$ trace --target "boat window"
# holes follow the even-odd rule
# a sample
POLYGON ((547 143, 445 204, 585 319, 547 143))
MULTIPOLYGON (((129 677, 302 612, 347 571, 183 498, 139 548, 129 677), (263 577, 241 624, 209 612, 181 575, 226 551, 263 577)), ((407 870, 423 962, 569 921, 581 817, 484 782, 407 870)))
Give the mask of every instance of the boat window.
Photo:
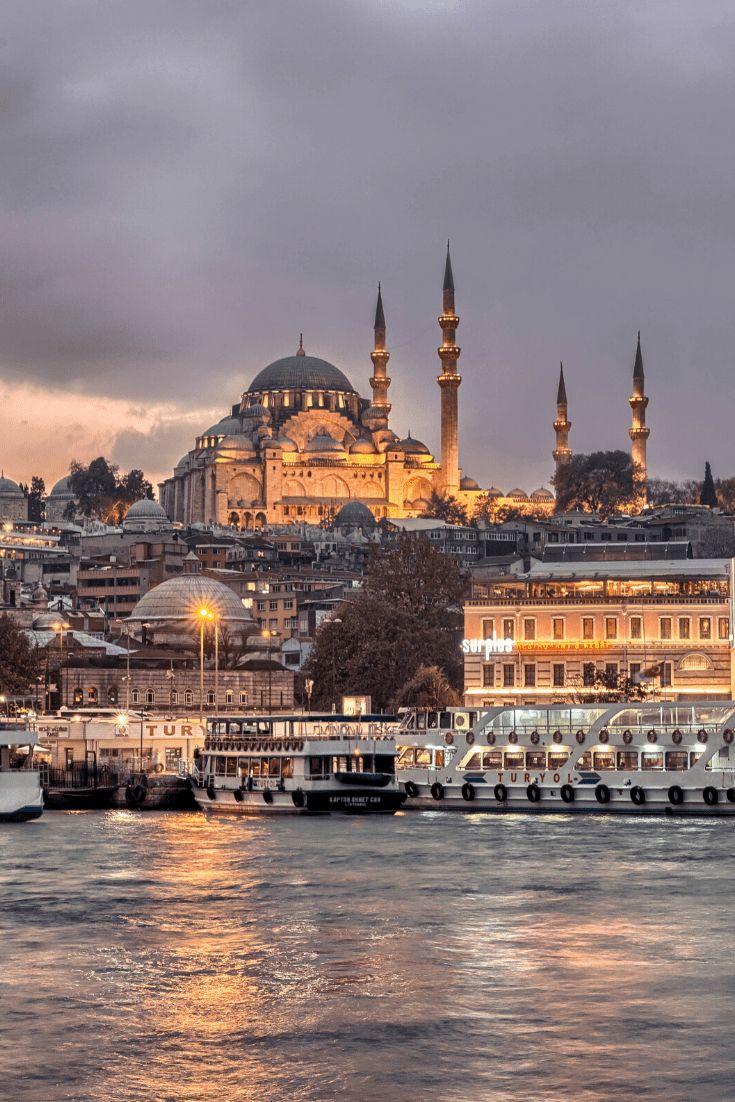
POLYGON ((281 765, 280 758, 276 757, 271 757, 269 763, 269 777, 279 779, 281 772, 281 765))
POLYGON ((219 775, 226 776, 226 758, 222 755, 218 755, 216 759, 216 767, 215 772, 219 775))
POLYGON ((253 776, 256 777, 260 776, 260 758, 252 758, 250 761, 250 770, 253 776))
POLYGON ((611 750, 606 751, 596 751, 593 755, 593 765, 596 770, 615 770, 615 752, 611 750))
POLYGON ((293 777, 294 773, 293 768, 293 759, 289 757, 285 757, 282 762, 282 776, 284 779, 293 777))
POLYGON ((482 769, 502 769, 502 751, 490 751, 482 753, 482 769))
POLYGON ((374 760, 374 772, 393 775, 395 772, 395 757, 391 754, 376 754, 374 760))
POLYGON ((427 725, 429 729, 436 729, 438 726, 438 717, 437 713, 430 713, 427 718, 427 725))
POLYGON ((324 773, 324 764, 322 756, 310 756, 308 760, 308 776, 311 778, 320 778, 328 774, 328 765, 327 768, 327 774, 324 773))
POLYGON ((591 751, 585 751, 578 760, 576 764, 576 768, 581 771, 590 770, 592 767, 592 756, 591 751))
POLYGON ((397 765, 399 769, 413 767, 415 763, 415 749, 412 747, 404 747, 400 752, 398 759, 397 765))
POLYGON ((654 770, 663 769, 663 751, 649 751, 643 750, 641 753, 641 766, 642 770, 654 770))
POLYGON ((638 771, 638 751, 633 751, 627 750, 625 751, 618 751, 617 756, 617 769, 627 771, 638 771))
POLYGON ((523 768, 524 764, 524 752, 515 751, 513 752, 506 752, 504 755, 504 764, 506 769, 514 769, 523 768))
MULTIPOLYGON (((336 755, 331 758, 332 771, 333 773, 342 772, 352 772, 352 761, 349 755, 336 755)), ((328 767, 329 759, 327 759, 326 764, 327 771, 328 767)))
POLYGON ((690 767, 694 766, 698 761, 702 755, 701 756, 701 752, 690 752, 690 767))
POLYGON ((237 776, 237 759, 234 757, 228 757, 226 760, 226 776, 237 776))
POLYGON ((417 766, 421 766, 428 767, 431 762, 431 752, 429 749, 417 748, 415 753, 416 755, 415 760, 417 766))
POLYGON ((549 769, 556 770, 562 768, 567 762, 569 757, 568 752, 558 752, 550 751, 548 757, 549 769))
POLYGON ((482 768, 482 755, 478 752, 471 755, 468 761, 465 761, 464 768, 468 770, 471 769, 478 770, 482 768))
POLYGON ((666 770, 678 771, 687 770, 688 766, 688 756, 686 751, 667 751, 665 755, 666 770))
POLYGON ((449 730, 452 726, 452 714, 448 712, 444 712, 440 714, 440 728, 444 730, 449 730))
POLYGON ((525 760, 526 768, 533 769, 544 769, 546 766, 546 751, 532 750, 534 751, 527 751, 525 755, 525 760))
POLYGON ((434 751, 434 764, 433 762, 435 768, 445 768, 445 751, 440 749, 434 751))

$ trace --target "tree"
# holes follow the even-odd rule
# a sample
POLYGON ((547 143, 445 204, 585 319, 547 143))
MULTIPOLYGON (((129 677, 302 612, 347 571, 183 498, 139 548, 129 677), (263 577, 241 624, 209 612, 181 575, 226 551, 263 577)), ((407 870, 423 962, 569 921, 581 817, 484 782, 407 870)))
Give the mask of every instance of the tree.
POLYGON ((717 496, 722 511, 731 512, 735 511, 735 478, 730 477, 728 478, 715 480, 715 484, 717 496))
POLYGON ((570 459, 559 467, 553 479, 556 493, 556 511, 560 513, 575 509, 580 509, 598 514, 604 518, 629 507, 635 495, 633 466, 629 453, 620 450, 573 455, 570 459))
POLYGON ((75 460, 70 467, 70 486, 78 502, 78 512, 85 516, 120 524, 124 518, 130 505, 144 497, 153 498, 153 488, 140 469, 135 468, 119 477, 119 468, 102 457, 96 457, 87 467, 75 460))
POLYGON ((647 496, 649 505, 686 504, 693 504, 698 502, 700 490, 700 484, 693 480, 680 482, 658 479, 649 479, 647 496))
POLYGON ((7 614, 1 614, 0 619, 0 691, 7 697, 27 695, 30 691, 40 673, 41 657, 39 649, 33 645, 23 631, 17 627, 7 614))
POLYGON ((454 525, 468 525, 467 513, 463 505, 452 495, 444 495, 432 489, 431 496, 422 516, 428 518, 438 519, 454 525))
POLYGON ((700 504, 712 508, 716 508, 719 504, 709 461, 705 463, 705 473, 700 498, 700 504))
POLYGON ((415 673, 403 686, 397 695, 396 702, 399 706, 417 707, 435 709, 440 709, 461 704, 460 694, 450 685, 442 670, 435 666, 422 666, 415 673))
POLYGON ((463 674, 460 647, 463 599, 468 582, 453 559, 434 549, 426 539, 403 533, 392 547, 371 549, 364 587, 354 600, 340 604, 337 614, 320 625, 305 673, 314 680, 314 706, 329 707, 345 693, 370 693, 374 707, 383 708, 395 702, 402 688, 421 667, 438 667, 452 687, 461 688, 463 674))
POLYGON ((479 522, 485 522, 492 525, 520 519, 537 519, 538 513, 531 510, 527 511, 517 505, 502 503, 502 498, 487 493, 478 498, 471 522, 475 525, 479 522))
POLYGON ((27 498, 28 506, 28 519, 39 524, 45 520, 46 499, 45 490, 45 482, 40 476, 34 475, 31 480, 30 487, 26 484, 20 483, 20 488, 27 498))

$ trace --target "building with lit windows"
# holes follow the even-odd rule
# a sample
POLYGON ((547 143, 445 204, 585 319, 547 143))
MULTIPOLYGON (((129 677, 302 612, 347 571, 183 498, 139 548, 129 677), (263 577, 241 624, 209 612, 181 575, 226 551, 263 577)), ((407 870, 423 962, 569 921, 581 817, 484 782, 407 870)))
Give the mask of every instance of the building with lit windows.
POLYGON ((611 685, 629 679, 654 699, 731 699, 735 690, 731 628, 733 559, 652 560, 533 562, 528 570, 475 579, 464 612, 465 703, 490 705, 560 703, 603 695, 597 674, 604 674, 611 685))

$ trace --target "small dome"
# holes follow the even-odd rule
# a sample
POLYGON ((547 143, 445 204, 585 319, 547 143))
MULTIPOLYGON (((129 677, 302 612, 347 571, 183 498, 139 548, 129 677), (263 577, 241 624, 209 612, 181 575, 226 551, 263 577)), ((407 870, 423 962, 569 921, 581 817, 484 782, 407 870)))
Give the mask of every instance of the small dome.
POLYGON ((371 439, 364 438, 358 438, 350 448, 350 454, 375 454, 375 447, 371 439))
POLYGON ((240 433, 235 435, 229 435, 223 438, 217 446, 217 451, 234 451, 243 452, 254 455, 256 450, 250 437, 240 433))
POLYGON ((510 490, 506 496, 511 500, 518 502, 524 502, 529 500, 527 494, 521 488, 516 488, 511 490, 510 490))
POLYGON ((541 487, 532 492, 529 499, 534 502, 553 502, 555 499, 553 494, 548 489, 541 487))
POLYGON ((163 522, 168 520, 166 512, 158 502, 148 498, 143 498, 131 505, 125 517, 126 520, 161 519, 163 522))
POLYGON ((277 442, 280 443, 283 453, 294 453, 298 452, 298 446, 292 439, 286 436, 280 436, 277 442))
POLYGON ((373 529, 376 525, 375 519, 370 509, 362 503, 356 500, 352 500, 341 507, 334 519, 332 527, 355 527, 363 529, 373 529))
POLYGON ((502 491, 496 487, 492 486, 486 491, 487 497, 502 497, 504 496, 502 491))
POLYGON ((354 393, 354 389, 345 375, 334 365, 322 359, 306 355, 302 353, 280 359, 265 367, 253 380, 247 392, 259 392, 273 390, 333 390, 354 393))
POLYGON ((403 452, 407 454, 420 455, 429 455, 431 454, 427 446, 422 442, 411 437, 409 432, 409 436, 400 442, 400 447, 403 452))
POLYGON ((306 446, 305 451, 310 453, 339 452, 344 452, 344 445, 322 430, 309 441, 306 446))
POLYGON ((190 459, 189 452, 183 456, 176 465, 175 469, 188 469, 190 465, 190 459))
POLYGON ((475 480, 468 476, 466 476, 461 479, 460 484, 460 490, 480 490, 479 484, 475 480))
POLYGON ((32 629, 38 631, 58 631, 61 627, 68 628, 68 625, 64 617, 64 613, 58 610, 54 611, 49 610, 41 613, 34 617, 32 621, 32 629))
POLYGON ((165 581, 147 592, 135 606, 129 618, 132 622, 151 622, 178 621, 190 625, 196 623, 201 609, 211 612, 221 621, 227 623, 252 623, 251 615, 234 593, 222 583, 198 573, 188 573, 165 581))
POLYGON ((18 494, 22 496, 22 492, 18 484, 11 479, 8 478, 4 476, 0 476, 0 493, 7 494, 18 494))
POLYGON ((71 488, 71 476, 67 475, 56 482, 50 492, 49 497, 60 497, 64 496, 69 497, 74 497, 73 491, 71 488))
POLYGON ((270 417, 270 410, 259 402, 256 402, 249 406, 243 411, 242 416, 246 418, 251 418, 270 417))

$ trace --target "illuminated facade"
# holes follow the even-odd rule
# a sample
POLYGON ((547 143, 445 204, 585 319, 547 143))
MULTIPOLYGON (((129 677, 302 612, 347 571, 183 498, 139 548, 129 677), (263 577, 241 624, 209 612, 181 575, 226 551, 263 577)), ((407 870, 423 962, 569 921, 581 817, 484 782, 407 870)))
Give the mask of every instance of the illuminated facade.
POLYGON ((673 561, 567 562, 534 564, 528 572, 487 578, 473 583, 472 596, 465 606, 464 632, 465 698, 467 704, 496 705, 562 703, 603 694, 596 676, 602 672, 612 684, 629 678, 655 699, 731 699, 735 691, 731 631, 731 583, 734 559, 702 559, 673 561))

